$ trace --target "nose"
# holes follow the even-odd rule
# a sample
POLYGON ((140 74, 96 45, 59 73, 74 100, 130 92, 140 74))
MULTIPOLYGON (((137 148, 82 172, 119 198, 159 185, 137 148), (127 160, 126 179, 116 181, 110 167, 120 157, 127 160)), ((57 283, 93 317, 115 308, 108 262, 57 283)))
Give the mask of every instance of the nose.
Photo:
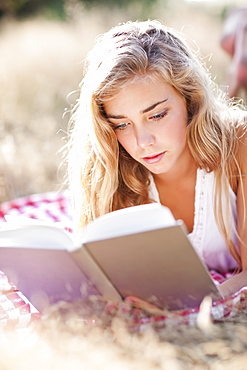
POLYGON ((137 130, 136 131, 136 137, 137 145, 142 148, 145 148, 151 146, 155 143, 155 137, 147 128, 143 128, 143 126, 137 130))

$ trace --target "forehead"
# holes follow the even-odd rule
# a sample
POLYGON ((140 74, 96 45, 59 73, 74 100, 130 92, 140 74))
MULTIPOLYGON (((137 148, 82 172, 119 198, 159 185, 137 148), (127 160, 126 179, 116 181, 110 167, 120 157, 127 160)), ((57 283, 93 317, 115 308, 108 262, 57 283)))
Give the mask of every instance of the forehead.
POLYGON ((109 100, 104 103, 104 107, 107 114, 124 113, 133 107, 138 110, 142 111, 153 104, 166 99, 170 99, 174 94, 178 94, 174 88, 169 84, 160 79, 158 79, 148 76, 136 78, 132 80, 127 84, 113 97, 109 100))

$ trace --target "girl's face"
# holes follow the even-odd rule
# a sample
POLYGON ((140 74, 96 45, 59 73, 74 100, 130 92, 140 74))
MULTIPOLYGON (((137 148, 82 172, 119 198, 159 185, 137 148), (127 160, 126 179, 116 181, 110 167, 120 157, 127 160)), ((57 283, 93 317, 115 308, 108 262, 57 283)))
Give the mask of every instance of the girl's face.
POLYGON ((159 175, 180 167, 183 163, 184 156, 188 156, 188 148, 186 139, 187 117, 187 112, 185 99, 172 87, 168 84, 158 79, 153 79, 148 76, 144 78, 136 78, 132 81, 112 99, 104 103, 105 112, 108 120, 114 129, 119 142, 132 157, 154 174, 159 175))

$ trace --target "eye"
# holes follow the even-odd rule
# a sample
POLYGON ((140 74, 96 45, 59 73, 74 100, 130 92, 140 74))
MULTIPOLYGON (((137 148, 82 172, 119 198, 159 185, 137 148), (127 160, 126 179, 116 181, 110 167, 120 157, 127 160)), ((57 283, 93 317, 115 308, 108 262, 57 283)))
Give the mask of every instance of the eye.
POLYGON ((113 127, 114 130, 125 130, 127 128, 128 124, 129 123, 122 123, 118 125, 113 127))
POLYGON ((149 119, 153 120, 157 120, 157 121, 161 119, 165 116, 167 115, 168 111, 167 109, 166 109, 161 112, 161 113, 153 115, 154 116, 149 117, 149 119))

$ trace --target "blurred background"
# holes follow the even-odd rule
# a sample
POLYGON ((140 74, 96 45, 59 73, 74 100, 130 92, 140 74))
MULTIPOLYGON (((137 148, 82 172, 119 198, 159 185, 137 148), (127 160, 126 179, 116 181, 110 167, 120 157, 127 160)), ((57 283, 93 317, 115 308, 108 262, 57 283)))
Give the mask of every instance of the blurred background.
POLYGON ((56 191, 64 187, 64 178, 66 167, 63 163, 61 148, 65 143, 67 128, 71 108, 75 103, 78 96, 78 85, 82 78, 84 58, 93 45, 95 37, 118 23, 133 20, 159 19, 163 23, 185 33, 200 50, 213 77, 220 86, 225 87, 226 71, 231 58, 220 48, 220 38, 224 19, 228 11, 233 7, 246 5, 246 0, 204 0, 98 0, 0 0, 0 202, 29 194, 56 191))

